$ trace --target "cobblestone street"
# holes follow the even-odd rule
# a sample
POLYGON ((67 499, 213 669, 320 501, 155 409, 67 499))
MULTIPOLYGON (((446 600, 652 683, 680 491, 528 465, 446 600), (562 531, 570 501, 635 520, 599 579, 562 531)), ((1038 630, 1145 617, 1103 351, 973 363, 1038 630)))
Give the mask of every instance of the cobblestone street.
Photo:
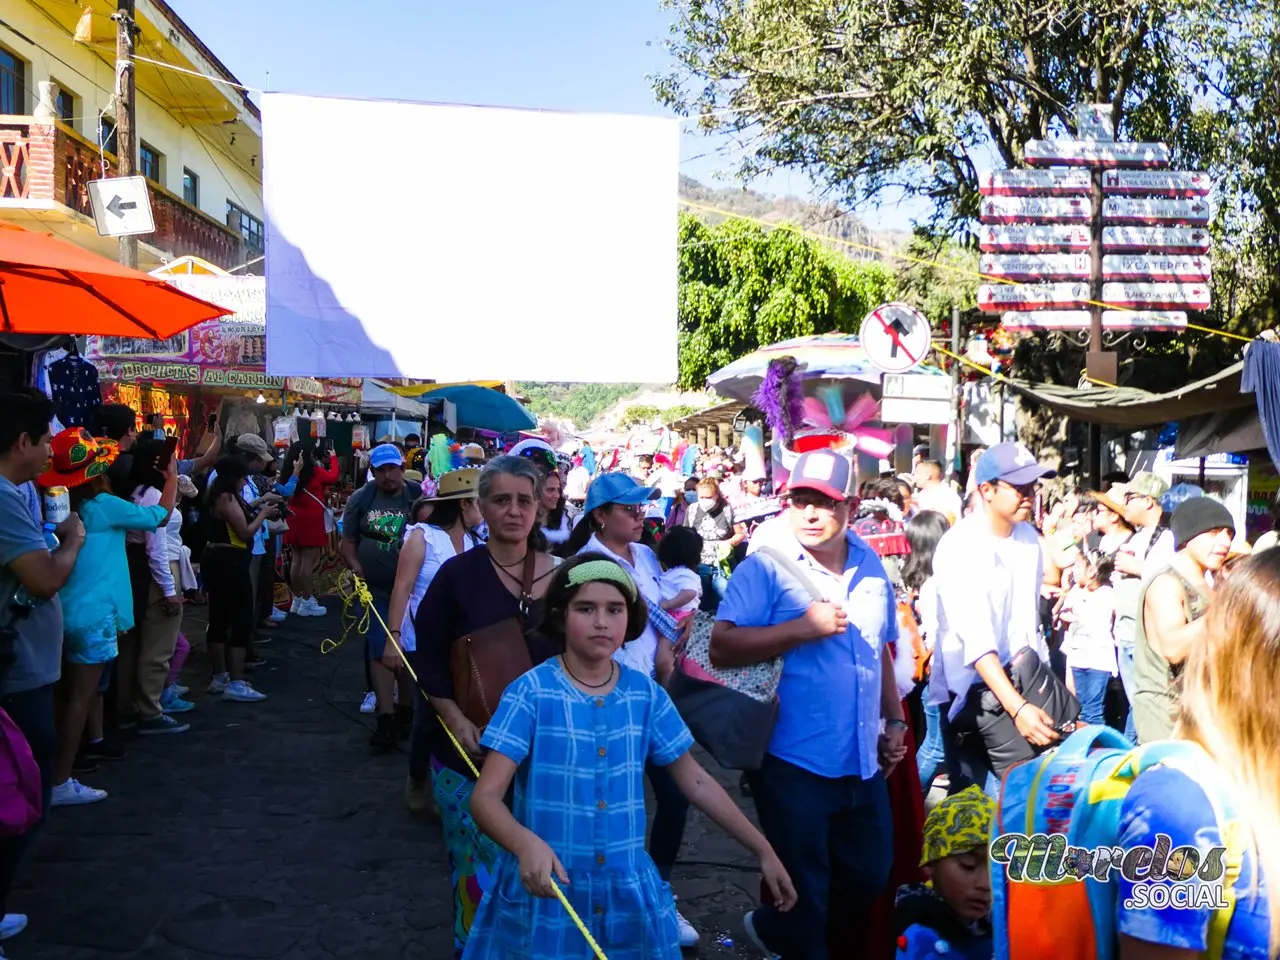
MULTIPOLYGON (((29 930, 4 945, 10 957, 22 960, 86 960, 107 957, 171 960, 345 957, 447 958, 451 955, 448 872, 438 825, 414 820, 402 806, 405 755, 371 756, 367 744, 371 723, 357 712, 364 685, 361 651, 355 639, 331 655, 320 655, 321 640, 339 633, 334 611, 326 620, 290 618, 261 650, 269 662, 254 672, 254 683, 270 697, 260 705, 225 704, 202 693, 207 676, 202 647, 204 608, 188 606, 185 629, 195 648, 184 677, 199 708, 185 716, 193 726, 187 735, 126 740, 129 757, 81 779, 112 794, 100 805, 54 809, 17 884, 9 909, 30 915, 29 930)), ((697 812, 692 813, 674 883, 683 912, 703 933, 700 957, 753 956, 741 945, 741 915, 753 903, 759 880, 749 856, 697 812)), ((736 776, 723 774, 722 780, 737 797, 736 776)))

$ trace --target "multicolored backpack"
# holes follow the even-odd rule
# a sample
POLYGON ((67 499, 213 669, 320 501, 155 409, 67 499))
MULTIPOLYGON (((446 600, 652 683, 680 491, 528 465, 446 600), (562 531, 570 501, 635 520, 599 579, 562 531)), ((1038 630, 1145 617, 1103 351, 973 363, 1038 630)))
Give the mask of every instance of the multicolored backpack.
MULTIPOLYGON (((1106 725, 1088 725, 1067 737, 1057 748, 1013 766, 1004 774, 993 831, 993 848, 1008 847, 998 839, 1011 834, 1065 836, 1067 849, 1110 851, 1117 846, 1122 802, 1137 776, 1157 764, 1178 768, 1204 787, 1215 812, 1219 834, 1226 849, 1225 872, 1222 881, 1225 907, 1217 909, 1210 924, 1206 958, 1219 960, 1235 905, 1235 888, 1247 843, 1247 832, 1227 792, 1219 789, 1211 761, 1199 746, 1187 741, 1156 741, 1135 748, 1126 738, 1106 725)), ((1005 864, 991 858, 995 960, 1114 960, 1118 957, 1117 910, 1118 882, 1097 880, 1087 874, 1093 858, 1065 856, 1062 879, 1043 879, 1044 848, 1037 854, 1033 845, 1029 862, 1040 861, 1033 871, 1038 879, 1010 879, 1005 864)))

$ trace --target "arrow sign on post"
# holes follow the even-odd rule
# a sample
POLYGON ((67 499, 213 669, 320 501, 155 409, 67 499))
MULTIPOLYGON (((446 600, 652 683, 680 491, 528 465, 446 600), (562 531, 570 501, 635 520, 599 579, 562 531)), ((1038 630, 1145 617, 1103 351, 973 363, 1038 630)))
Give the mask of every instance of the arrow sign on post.
POLYGON ((153 233, 155 229, 147 182, 143 176, 111 178, 89 182, 88 187, 96 227, 100 236, 127 236, 153 233))

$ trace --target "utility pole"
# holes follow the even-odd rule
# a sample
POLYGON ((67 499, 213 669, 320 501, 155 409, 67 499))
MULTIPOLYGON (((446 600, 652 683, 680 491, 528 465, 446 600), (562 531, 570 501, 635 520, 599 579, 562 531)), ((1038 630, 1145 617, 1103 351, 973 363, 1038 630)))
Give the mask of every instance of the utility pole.
MULTIPOLYGON (((135 0, 117 0, 117 10, 113 17, 117 30, 117 48, 114 92, 118 166, 116 176, 125 177, 135 176, 136 171, 135 159, 137 151, 135 124, 135 106, 136 94, 134 52, 136 29, 134 16, 135 0)), ((119 263, 136 269, 138 265, 138 236, 121 236, 119 240, 119 263)))
POLYGON ((951 315, 951 339, 950 350, 953 355, 951 376, 952 382, 950 413, 950 424, 948 433, 947 450, 948 476, 958 479, 962 466, 962 444, 963 444, 960 388, 962 371, 960 362, 955 358, 961 355, 962 344, 960 307, 953 305, 951 315))

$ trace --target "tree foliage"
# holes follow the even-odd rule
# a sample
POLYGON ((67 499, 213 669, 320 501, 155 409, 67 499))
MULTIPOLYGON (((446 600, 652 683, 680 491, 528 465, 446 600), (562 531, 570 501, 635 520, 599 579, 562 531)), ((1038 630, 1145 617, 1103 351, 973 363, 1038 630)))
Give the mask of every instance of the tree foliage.
POLYGON ((637 404, 625 408, 619 420, 619 427, 624 428, 636 426, 646 426, 658 419, 662 415, 662 411, 655 405, 647 404, 637 404))
POLYGON ((620 400, 638 393, 644 385, 632 383, 607 384, 587 383, 521 382, 516 385, 521 394, 528 399, 528 408, 537 415, 569 420, 580 429, 585 429, 602 413, 620 400))
MULTIPOLYGON (((702 116, 702 130, 732 135, 751 147, 742 153, 739 175, 745 182, 779 168, 804 169, 831 198, 853 206, 905 196, 933 201, 932 235, 973 249, 980 168, 1022 165, 1025 141, 1075 133, 1074 104, 1111 103, 1120 139, 1164 141, 1171 146, 1175 168, 1210 171, 1216 182, 1214 325, 1248 334, 1277 321, 1280 290, 1280 30, 1276 5, 1235 0, 664 0, 675 15, 668 47, 676 67, 654 80, 658 100, 687 115, 702 116)), ((1236 352, 1230 341, 1187 334, 1179 338, 1155 336, 1138 364, 1163 371, 1149 387, 1181 382, 1196 364, 1213 366, 1236 352)), ((1079 348, 1061 337, 1037 338, 1048 349, 1070 352, 1079 348)))
POLYGON ((684 389, 701 389, 712 372, 760 347, 793 337, 833 331, 855 333, 867 312, 890 298, 896 286, 893 272, 877 262, 856 262, 795 231, 786 228, 770 229, 735 218, 710 226, 691 214, 681 213, 679 223, 679 343, 680 371, 678 385, 684 389))

